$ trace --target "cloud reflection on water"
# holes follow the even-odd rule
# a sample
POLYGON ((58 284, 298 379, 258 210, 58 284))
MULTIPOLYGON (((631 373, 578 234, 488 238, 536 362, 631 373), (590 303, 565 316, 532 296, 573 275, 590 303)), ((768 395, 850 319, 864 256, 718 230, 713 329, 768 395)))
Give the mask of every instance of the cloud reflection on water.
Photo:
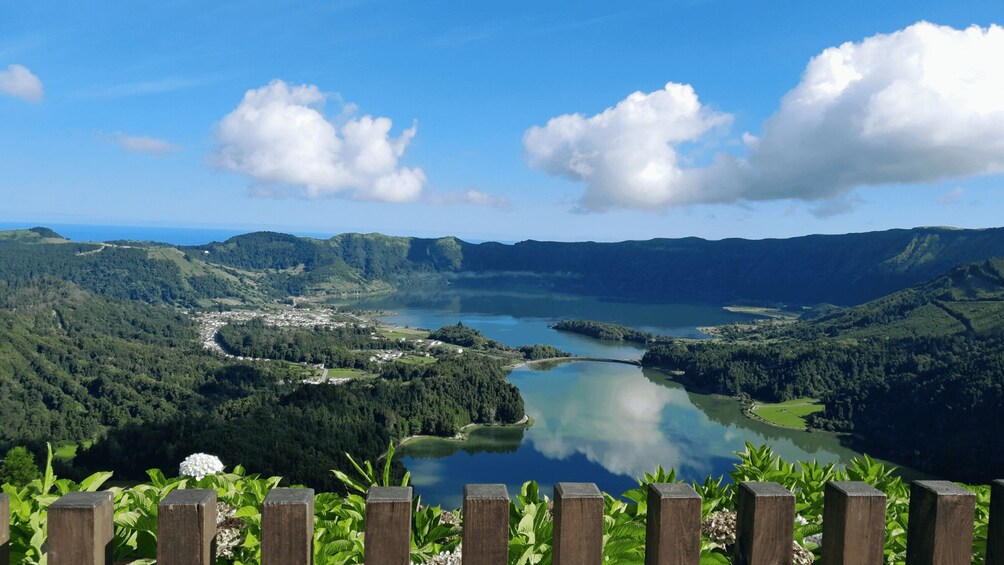
POLYGON ((636 478, 660 465, 666 468, 688 468, 700 473, 708 466, 690 453, 687 442, 667 434, 663 419, 666 408, 672 406, 695 417, 699 414, 684 390, 661 386, 628 371, 610 370, 612 366, 589 363, 547 373, 540 374, 538 378, 547 380, 546 386, 535 387, 533 382, 524 381, 519 386, 534 389, 533 394, 527 394, 527 411, 535 422, 526 435, 526 439, 538 451, 551 459, 566 459, 577 452, 612 473, 636 478), (574 372, 580 372, 588 378, 582 378, 574 372))

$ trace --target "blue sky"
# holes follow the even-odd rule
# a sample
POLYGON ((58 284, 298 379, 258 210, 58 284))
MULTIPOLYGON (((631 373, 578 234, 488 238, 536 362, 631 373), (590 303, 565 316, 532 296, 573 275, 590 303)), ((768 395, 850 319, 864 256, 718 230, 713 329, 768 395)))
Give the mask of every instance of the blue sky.
POLYGON ((1004 92, 1003 10, 999 1, 905 2, 755 2, 690 0, 674 2, 477 2, 356 0, 341 2, 174 2, 6 3, 0 9, 0 221, 264 229, 322 233, 352 231, 491 239, 615 240, 689 236, 762 238, 933 225, 998 227, 1004 199, 1004 105, 990 91, 1004 92))

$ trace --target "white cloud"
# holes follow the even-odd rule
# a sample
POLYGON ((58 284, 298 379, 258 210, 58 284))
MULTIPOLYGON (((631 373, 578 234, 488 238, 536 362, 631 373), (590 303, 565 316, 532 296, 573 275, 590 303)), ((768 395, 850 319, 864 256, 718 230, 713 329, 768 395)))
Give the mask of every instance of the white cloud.
POLYGON ((551 459, 565 459, 575 454, 581 454, 611 473, 634 477, 650 472, 658 466, 678 469, 703 467, 703 463, 686 450, 687 445, 674 442, 664 428, 663 420, 666 407, 673 406, 681 413, 694 414, 696 410, 690 402, 685 389, 665 387, 630 372, 615 374, 604 374, 602 379, 585 379, 577 382, 578 390, 571 391, 572 381, 563 378, 546 391, 535 391, 536 403, 528 403, 527 412, 535 421, 527 437, 535 449, 551 459), (573 396, 576 402, 567 402, 573 396))
POLYGON ((36 102, 42 100, 44 92, 43 85, 40 79, 24 66, 12 64, 4 71, 0 70, 0 94, 4 94, 36 102))
POLYGON ((82 98, 90 98, 111 99, 153 94, 167 93, 184 90, 218 82, 224 77, 217 76, 209 77, 179 77, 175 76, 156 80, 141 81, 86 87, 72 92, 71 96, 82 98))
POLYGON ((961 187, 956 187, 940 196, 935 201, 937 204, 945 206, 958 203, 965 195, 965 190, 961 187))
POLYGON ((714 127, 730 123, 732 116, 711 111, 702 106, 690 85, 668 83, 664 89, 649 93, 635 92, 616 105, 588 118, 580 114, 567 114, 552 118, 544 127, 534 126, 524 134, 524 144, 530 166, 549 173, 585 182, 587 187, 581 203, 588 209, 601 210, 617 207, 650 208, 694 201, 696 188, 684 174, 684 163, 677 149, 680 144, 698 140, 714 127))
POLYGON ((133 152, 145 153, 155 155, 163 155, 181 150, 180 146, 161 139, 145 136, 132 136, 124 134, 120 132, 116 132, 113 137, 113 141, 128 151, 133 152))
POLYGON ((811 213, 818 218, 828 218, 851 213, 863 200, 858 196, 854 194, 841 194, 821 201, 810 209, 811 213))
POLYGON ((467 205, 506 209, 511 207, 510 200, 504 197, 499 197, 477 190, 471 189, 466 191, 448 192, 430 196, 429 201, 434 204, 445 205, 467 205))
POLYGON ((211 160, 219 167, 246 175, 254 179, 256 195, 297 195, 313 198, 346 195, 359 199, 397 202, 416 200, 425 182, 425 175, 420 168, 399 167, 398 162, 417 131, 414 125, 395 138, 390 136, 392 121, 388 118, 365 115, 357 118, 351 115, 353 105, 338 120, 330 121, 319 109, 327 96, 313 85, 290 86, 277 79, 264 87, 248 91, 236 109, 222 119, 215 132, 218 148, 211 160))
MULTIPOLYGON (((617 207, 656 208, 682 204, 786 199, 817 200, 838 199, 860 186, 936 182, 946 179, 1004 171, 1004 27, 958 29, 921 22, 903 30, 829 48, 810 61, 798 85, 784 96, 777 112, 766 121, 760 135, 742 134, 746 155, 742 159, 722 153, 707 167, 688 167, 679 152, 681 141, 705 142, 710 125, 726 121, 720 114, 703 115, 693 91, 687 86, 669 85, 690 95, 665 97, 666 103, 643 119, 621 121, 622 128, 606 127, 607 117, 659 93, 632 95, 616 107, 589 119, 564 115, 526 133, 525 142, 531 166, 587 182, 582 204, 593 211, 617 207), (538 140, 560 140, 549 145, 538 140), (684 116, 678 123, 669 117, 684 116)), ((821 206, 824 215, 842 206, 821 206)))

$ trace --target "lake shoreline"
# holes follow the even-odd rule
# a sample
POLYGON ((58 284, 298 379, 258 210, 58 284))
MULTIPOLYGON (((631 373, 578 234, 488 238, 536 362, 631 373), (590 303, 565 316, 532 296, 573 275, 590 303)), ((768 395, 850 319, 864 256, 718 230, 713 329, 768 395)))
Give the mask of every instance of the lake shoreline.
POLYGON ((553 363, 528 363, 523 359, 507 359, 512 371, 508 379, 519 388, 528 414, 537 420, 529 430, 499 428, 476 431, 481 425, 464 426, 460 434, 442 437, 417 434, 393 441, 400 451, 395 453, 422 485, 423 500, 455 499, 457 484, 491 481, 516 485, 530 479, 546 483, 586 479, 611 492, 619 492, 635 483, 634 479, 660 465, 674 468, 684 480, 699 480, 723 474, 747 442, 772 445, 784 460, 848 461, 860 455, 835 434, 774 426, 743 414, 737 398, 712 398, 709 390, 702 390, 702 379, 614 363, 577 363, 578 357, 637 360, 646 351, 634 344, 606 341, 553 329, 549 324, 562 319, 589 319, 607 321, 678 339, 707 336, 694 328, 748 323, 753 313, 724 310, 720 304, 712 307, 610 304, 577 297, 559 301, 530 297, 518 301, 511 296, 438 294, 428 297, 402 296, 348 306, 356 310, 374 310, 384 332, 397 328, 434 328, 457 324, 458 320, 507 346, 517 348, 528 343, 545 344, 569 353, 572 358, 553 359, 553 363), (547 376, 533 369, 549 369, 547 376))
POLYGON ((745 405, 742 397, 717 393, 713 392, 708 388, 695 385, 688 379, 677 378, 685 376, 682 372, 654 367, 644 367, 644 368, 656 370, 667 375, 667 379, 680 384, 687 392, 706 395, 716 398, 732 400, 740 404, 740 410, 743 416, 749 420, 783 430, 813 433, 827 431, 807 426, 801 427, 784 426, 768 420, 755 414, 754 410, 758 404, 754 399, 749 406, 745 405))
POLYGON ((513 423, 470 423, 462 427, 454 436, 447 437, 423 434, 411 435, 404 438, 395 445, 395 449, 410 443, 423 440, 431 440, 461 443, 468 441, 470 432, 484 428, 529 428, 533 426, 534 422, 533 418, 525 414, 523 418, 513 423))

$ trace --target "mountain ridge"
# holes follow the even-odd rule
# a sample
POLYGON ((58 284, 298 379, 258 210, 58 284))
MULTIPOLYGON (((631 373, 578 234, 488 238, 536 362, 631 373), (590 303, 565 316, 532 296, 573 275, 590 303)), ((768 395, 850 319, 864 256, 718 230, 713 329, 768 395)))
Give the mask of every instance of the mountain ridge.
MULTIPOLYGON (((857 304, 941 275, 956 265, 1004 255, 1004 227, 975 230, 916 228, 840 235, 812 235, 786 239, 750 240, 736 238, 712 241, 698 238, 660 239, 611 243, 525 241, 510 245, 492 243, 471 244, 454 237, 433 239, 396 237, 379 234, 342 234, 327 240, 298 239, 295 246, 299 249, 308 241, 314 248, 314 258, 330 264, 346 264, 368 278, 390 279, 396 283, 418 274, 436 274, 464 287, 503 286, 540 287, 544 290, 633 299, 654 299, 666 302, 730 302, 734 301, 857 304)), ((269 252, 261 240, 271 241, 275 236, 258 234, 236 236, 224 242, 184 248, 206 253, 206 261, 228 263, 218 252, 226 246, 255 248, 253 252, 269 252)))
MULTIPOLYGON (((150 280, 148 294, 157 294, 155 286, 169 286, 162 291, 164 301, 204 307, 248 300, 269 301, 288 296, 320 296, 381 292, 415 284, 450 284, 465 288, 514 288, 588 295, 624 300, 693 303, 807 304, 828 303, 846 306, 862 303, 943 275, 957 265, 1004 256, 1004 228, 958 229, 924 227, 837 235, 819 234, 783 239, 742 239, 660 238, 609 243, 524 241, 515 244, 469 243, 455 237, 417 238, 346 232, 325 240, 273 232, 253 232, 202 245, 182 246, 144 242, 84 243, 42 238, 45 228, 0 232, 0 254, 17 252, 18 244, 34 243, 32 255, 49 244, 65 246, 59 253, 65 262, 89 262, 92 269, 108 269, 107 263, 141 262, 144 252, 152 262, 143 269, 160 274, 150 280)), ((18 262, 35 264, 33 273, 53 270, 21 252, 18 262)))

